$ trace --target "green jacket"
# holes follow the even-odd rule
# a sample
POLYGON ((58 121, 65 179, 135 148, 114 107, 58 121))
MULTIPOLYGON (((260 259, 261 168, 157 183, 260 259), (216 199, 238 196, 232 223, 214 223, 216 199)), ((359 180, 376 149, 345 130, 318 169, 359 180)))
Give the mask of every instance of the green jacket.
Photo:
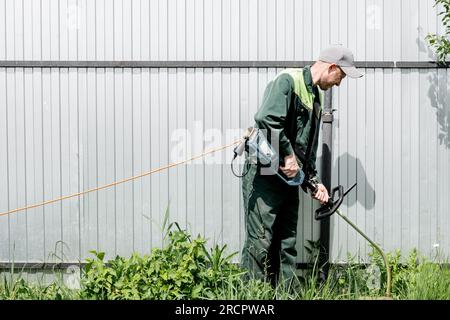
MULTIPOLYGON (((316 116, 316 133, 320 128, 320 121, 322 113, 322 103, 323 99, 316 86, 313 85, 310 66, 307 66, 302 69, 289 69, 280 73, 267 85, 261 106, 254 118, 256 123, 256 127, 267 130, 269 137, 277 133, 279 137, 279 147, 280 159, 283 160, 285 156, 290 155, 294 152, 293 147, 294 142, 305 154, 308 144, 309 136, 311 128, 312 116, 316 116), (320 107, 316 113, 313 112, 313 101, 320 102, 320 107)), ((316 160, 318 143, 317 138, 313 145, 310 158, 308 160, 310 168, 312 172, 312 177, 319 181, 316 172, 316 160)), ((298 164, 302 167, 301 161, 297 158, 298 164)))

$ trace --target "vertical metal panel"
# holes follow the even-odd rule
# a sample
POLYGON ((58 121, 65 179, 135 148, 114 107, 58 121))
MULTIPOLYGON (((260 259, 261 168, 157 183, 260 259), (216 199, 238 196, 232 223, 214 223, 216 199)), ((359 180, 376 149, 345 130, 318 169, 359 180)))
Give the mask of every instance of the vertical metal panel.
MULTIPOLYGON (((125 179, 124 168, 124 125, 123 123, 124 119, 123 76, 124 70, 114 70, 114 131, 114 176, 114 180, 125 179)), ((130 241, 130 237, 127 237, 125 241, 125 220, 124 216, 126 215, 124 207, 125 206, 124 201, 125 196, 124 193, 124 185, 119 185, 115 187, 115 197, 116 213, 115 217, 116 227, 116 254, 122 254, 131 248, 130 241)))
MULTIPOLYGON (((45 19, 45 16, 43 16, 43 22, 47 21, 49 25, 47 31, 47 35, 44 31, 45 29, 43 28, 43 39, 48 39, 43 44, 43 48, 48 48, 49 51, 42 51, 47 52, 47 56, 43 56, 43 58, 54 60, 60 59, 60 53, 59 14, 59 8, 60 4, 55 1, 51 1, 48 5, 49 9, 48 16, 48 20, 45 19), (49 39, 46 38, 48 35, 49 39)), ((46 24, 44 22, 43 26, 46 24)))
MULTIPOLYGON (((152 111, 155 110, 155 113, 152 112, 152 136, 157 139, 152 141, 152 168, 157 168, 163 166, 168 163, 168 152, 167 148, 168 142, 168 119, 167 96, 168 84, 167 69, 161 69, 160 72, 152 72, 152 86, 151 95, 155 97, 154 102, 152 99, 152 111)), ((173 205, 168 193, 168 172, 164 171, 151 178, 152 184, 152 202, 155 206, 154 211, 152 208, 152 217, 155 230, 152 237, 153 247, 158 246, 162 244, 162 234, 161 230, 165 216, 166 211, 169 213, 168 218, 170 219, 173 205)))
POLYGON ((28 0, 23 0, 23 11, 21 12, 23 21, 23 40, 24 38, 23 44, 23 48, 24 52, 23 59, 29 60, 33 60, 33 35, 32 2, 28 0))
MULTIPOLYGON (((142 78, 142 70, 138 69, 133 69, 132 72, 132 108, 132 165, 132 175, 136 175, 143 171, 142 154, 143 149, 142 124, 143 117, 141 84, 142 78)), ((143 221, 144 209, 144 205, 142 196, 144 179, 140 179, 132 182, 132 188, 133 222, 133 244, 134 242, 133 250, 143 252, 143 229, 144 225, 143 221)))
MULTIPOLYGON (((76 69, 61 69, 60 80, 60 98, 59 102, 60 106, 61 146, 61 190, 62 194, 72 194, 80 191, 79 179, 80 179, 79 165, 78 114, 78 82, 76 69)), ((70 261, 76 261, 80 256, 80 198, 73 198, 63 203, 61 211, 62 217, 62 240, 65 245, 63 251, 64 256, 70 261)))
POLYGON ((241 24, 239 6, 240 0, 230 0, 231 5, 230 8, 231 13, 230 24, 231 39, 230 50, 230 60, 241 60, 240 54, 240 50, 241 28, 241 24))
MULTIPOLYGON (((342 89, 332 91, 337 103, 332 106, 336 110, 334 113, 336 130, 333 133, 333 139, 340 142, 333 145, 333 153, 335 164, 332 168, 332 179, 337 175, 337 183, 348 186, 351 182, 347 179, 347 163, 348 153, 346 152, 348 147, 347 139, 348 133, 348 126, 347 122, 348 116, 348 89, 347 91, 348 82, 343 82, 340 87, 342 89)), ((341 252, 342 247, 341 242, 345 235, 342 227, 343 223, 342 219, 338 219, 335 217, 331 217, 330 225, 333 227, 330 232, 333 236, 330 241, 330 256, 334 257, 335 260, 345 259, 346 252, 341 252)), ((350 193, 342 204, 347 208, 349 205, 349 200, 351 196, 350 193)))
POLYGON ((51 45, 50 41, 51 37, 51 20, 52 16, 50 10, 50 0, 42 0, 40 8, 41 8, 40 13, 40 26, 38 27, 41 33, 39 41, 35 40, 40 45, 41 49, 40 55, 40 59, 51 60, 51 45))
POLYGON ((239 14, 239 19, 240 17, 239 24, 240 28, 239 29, 239 60, 249 60, 249 5, 249 1, 239 1, 238 9, 237 10, 239 14))
MULTIPOLYGON (((9 210, 9 183, 7 178, 9 174, 8 157, 8 133, 7 102, 7 73, 5 68, 0 68, 0 89, 2 93, 0 96, 0 147, 2 151, 0 154, 0 176, 3 177, 0 181, 0 207, 2 211, 9 210)), ((0 240, 2 245, 0 247, 0 259, 5 260, 10 259, 10 249, 9 218, 5 217, 0 220, 0 240)))
MULTIPOLYGON (((373 230, 373 239, 385 247, 389 242, 386 238, 392 234, 389 230, 392 225, 392 218, 388 220, 385 213, 384 208, 386 193, 384 186, 384 169, 389 166, 383 162, 384 153, 383 149, 385 145, 389 146, 390 139, 391 135, 386 134, 386 139, 384 138, 388 125, 388 121, 384 121, 385 117, 383 105, 385 100, 383 95, 377 94, 380 92, 388 93, 384 91, 384 81, 386 81, 383 70, 375 70, 375 83, 373 88, 371 88, 374 92, 373 110, 371 113, 374 119, 373 138, 368 144, 374 146, 367 149, 371 151, 373 159, 372 177, 368 181, 368 186, 365 191, 368 193, 367 204, 368 209, 366 213, 371 221, 373 230), (379 190, 376 194, 374 190, 379 190)), ((372 248, 368 247, 371 252, 372 248)))
POLYGON ((330 43, 330 0, 320 0, 317 6, 315 0, 313 3, 313 20, 314 18, 313 37, 317 40, 313 45, 313 59, 315 59, 319 56, 321 48, 327 47, 330 43))
MULTIPOLYGON (((43 143, 42 147, 43 161, 43 184, 44 186, 43 199, 51 199, 60 196, 61 188, 61 162, 60 143, 61 137, 60 132, 59 83, 59 70, 42 69, 42 87, 43 103, 42 126, 43 143)), ((61 247, 57 248, 57 242, 62 240, 61 215, 61 203, 57 203, 46 206, 43 210, 44 216, 44 246, 45 250, 44 255, 47 261, 54 261, 56 256, 61 257, 61 247)))
POLYGON ((329 43, 335 43, 333 44, 339 43, 339 39, 341 27, 341 21, 343 20, 342 13, 340 12, 344 12, 346 11, 345 4, 343 1, 339 2, 334 1, 330 1, 329 6, 330 15, 329 18, 330 19, 329 24, 329 39, 330 39, 329 43), (339 7, 343 7, 342 9, 339 7))
MULTIPOLYGON (((380 191, 374 194, 374 211, 376 226, 380 226, 379 222, 378 212, 383 212, 383 217, 389 212, 396 212, 393 209, 393 194, 394 190, 392 181, 394 174, 393 169, 393 146, 395 137, 393 131, 394 124, 393 117, 394 112, 393 101, 393 74, 392 70, 385 70, 379 84, 383 87, 379 89, 385 94, 380 96, 379 102, 375 104, 376 112, 380 114, 376 125, 375 152, 375 175, 376 179, 373 188, 380 191), (389 180, 383 177, 393 177, 389 180), (392 165, 388 165, 390 162, 392 165)), ((392 215, 392 219, 387 221, 382 225, 384 237, 384 246, 387 250, 391 250, 390 244, 394 242, 395 235, 399 233, 398 227, 400 226, 400 214, 392 215)), ((394 202, 398 203, 398 200, 394 202)))
MULTIPOLYGON (((202 136, 205 126, 204 118, 205 116, 205 110, 204 106, 205 102, 204 93, 205 90, 204 85, 205 82, 204 69, 195 69, 195 108, 194 110, 196 123, 194 129, 194 154, 200 154, 205 147, 205 142, 202 136)), ((206 234, 204 217, 205 213, 205 159, 203 158, 198 160, 196 168, 196 178, 195 199, 196 206, 195 219, 194 221, 195 227, 200 234, 206 234)))
POLYGON ((123 1, 122 6, 122 10, 116 13, 121 17, 122 21, 122 33, 123 37, 122 39, 123 43, 122 50, 122 59, 129 60, 133 59, 133 54, 134 42, 139 43, 139 38, 134 39, 132 32, 132 25, 134 20, 132 14, 132 9, 133 5, 137 5, 138 2, 132 1, 123 1))
MULTIPOLYGON (((169 89, 169 100, 168 105, 170 118, 168 127, 169 131, 169 162, 172 163, 176 161, 180 161, 186 159, 189 155, 185 152, 178 154, 178 158, 173 157, 174 145, 174 133, 184 129, 186 124, 186 105, 185 101, 186 93, 186 69, 174 69, 169 71, 170 76, 169 89), (175 96, 173 92, 178 92, 175 96)), ((187 226, 186 211, 186 188, 188 187, 188 183, 186 179, 186 165, 184 164, 179 166, 174 170, 170 172, 169 194, 173 197, 174 207, 172 219, 185 228, 187 226)), ((186 136, 184 136, 177 146, 180 147, 185 151, 188 146, 186 136)))
MULTIPOLYGON (((26 183, 25 152, 24 99, 24 69, 17 69, 15 70, 7 70, 9 84, 7 90, 8 102, 7 100, 8 114, 7 120, 8 122, 8 136, 16 138, 8 141, 8 162, 10 170, 8 176, 10 192, 10 206, 23 206, 26 202, 26 183)), ((24 214, 10 217, 10 251, 14 259, 21 261, 26 260, 27 246, 27 216, 28 212, 24 212, 24 214)))
POLYGON ((419 5, 419 1, 415 0, 402 0, 401 4, 403 17, 402 22, 402 27, 401 48, 402 54, 401 58, 404 60, 415 61, 418 59, 419 54, 417 42, 418 38, 418 32, 417 25, 418 27, 419 5))
MULTIPOLYGON (((166 56, 162 56, 164 60, 177 60, 177 47, 178 43, 177 24, 178 24, 177 17, 177 7, 176 0, 167 0, 166 2, 167 10, 164 14, 167 20, 167 24, 164 25, 167 26, 167 34, 165 38, 167 51, 166 56)), ((206 14, 211 18, 211 11, 206 14)), ((207 20, 205 15, 205 24, 207 20)), ((210 48, 212 46, 207 46, 210 48)), ((208 4, 211 2, 207 2, 208 4)), ((205 6, 207 5, 205 2, 205 6)))
MULTIPOLYGON (((168 88, 169 98, 167 107, 169 116, 168 123, 168 136, 169 142, 168 155, 169 153, 168 162, 172 163, 186 159, 189 155, 181 153, 175 154, 174 150, 186 150, 187 142, 184 135, 176 141, 175 138, 176 133, 181 132, 185 127, 186 115, 185 96, 186 98, 185 87, 185 69, 168 69, 169 77, 169 81, 168 88), (177 92, 177 94, 172 93, 177 92)), ((188 183, 186 180, 186 165, 183 164, 169 171, 169 192, 170 200, 173 205, 171 208, 171 220, 179 223, 181 227, 186 227, 186 190, 188 183)))
POLYGON ((158 31, 158 41, 159 39, 158 48, 159 52, 158 59, 163 60, 168 60, 169 56, 168 50, 169 34, 169 28, 172 24, 169 24, 168 15, 168 2, 165 0, 158 0, 158 7, 159 9, 158 14, 159 18, 158 31))
MULTIPOLYGON (((159 157, 159 144, 156 142, 160 140, 159 129, 159 119, 163 119, 160 116, 158 81, 158 74, 157 70, 150 69, 150 83, 149 87, 150 95, 150 111, 151 131, 150 150, 151 160, 150 162, 151 168, 156 168, 160 166, 159 157)), ((161 243, 161 239, 160 237, 161 233, 160 229, 162 220, 160 219, 161 213, 167 205, 167 202, 163 202, 160 198, 161 190, 159 186, 160 174, 150 179, 151 185, 150 187, 151 191, 151 197, 150 201, 151 205, 151 214, 150 216, 152 229, 151 230, 152 240, 151 245, 154 247, 158 247, 161 243)), ((164 190, 162 190, 162 194, 164 194, 164 190)))
MULTIPOLYGON (((44 142, 43 146, 44 162, 44 199, 52 199, 61 195, 62 189, 62 176, 61 133, 60 83, 60 75, 59 70, 43 69, 43 90, 44 102, 43 125, 43 138, 44 142)), ((63 258, 62 253, 62 242, 58 245, 58 241, 62 241, 62 203, 55 203, 44 208, 45 222, 45 246, 46 250, 45 254, 47 261, 54 261, 55 257, 63 258)))
POLYGON ((313 0, 307 0, 303 2, 303 14, 302 18, 303 22, 302 26, 304 43, 303 41, 302 45, 304 46, 303 52, 303 56, 306 60, 314 55, 313 50, 314 50, 313 39, 313 14, 312 16, 313 8, 313 0))
MULTIPOLYGON (((389 48, 393 48, 392 53, 392 60, 397 61, 403 59, 402 52, 402 21, 404 20, 403 15, 404 10, 401 4, 401 0, 397 0, 392 2, 392 15, 390 16, 393 22, 391 25, 393 28, 387 29, 389 33, 388 39, 392 36, 391 42, 386 45, 384 50, 389 50, 389 48)), ((388 59, 390 56, 386 54, 384 59, 388 59)))
POLYGON ((366 35, 367 30, 366 17, 366 3, 361 1, 355 1, 354 13, 357 27, 355 31, 356 31, 356 39, 355 37, 356 42, 354 50, 355 54, 359 59, 364 60, 368 60, 366 51, 367 33, 366 35))
POLYGON ((393 98, 395 91, 394 92, 393 70, 385 70, 383 73, 382 87, 383 93, 379 108, 382 115, 381 122, 377 128, 381 128, 381 141, 377 139, 376 143, 381 145, 376 147, 376 155, 382 165, 382 171, 376 170, 376 175, 382 177, 382 181, 378 184, 376 179, 373 189, 378 190, 381 186, 381 191, 374 194, 375 198, 375 213, 377 216, 376 221, 379 221, 378 212, 383 212, 383 217, 388 215, 389 212, 393 213, 391 221, 387 220, 382 225, 378 223, 375 225, 383 228, 384 241, 383 245, 386 250, 391 250, 394 248, 390 245, 397 241, 396 236, 400 234, 399 230, 401 215, 395 212, 394 208, 394 199, 396 204, 399 200, 394 198, 394 173, 393 169, 395 164, 393 160, 394 148, 394 129, 395 123, 393 118, 394 110, 394 103, 393 98), (383 177, 391 177, 390 181, 383 177))
POLYGON ((0 3, 0 21, 2 21, 2 23, 0 23, 0 59, 6 59, 6 42, 7 38, 6 33, 6 0, 1 0, 0 3))
POLYGON ((392 140, 393 147, 391 152, 392 154, 392 160, 393 174, 391 179, 393 188, 393 210, 392 212, 397 219, 394 218, 394 222, 397 221, 398 230, 397 228, 398 236, 396 245, 402 249, 402 233, 403 213, 402 214, 403 206, 401 194, 397 190, 403 190, 402 177, 402 161, 401 163, 402 156, 401 154, 403 150, 402 145, 402 127, 404 124, 404 119, 402 110, 403 98, 405 97, 402 91, 404 87, 404 83, 402 81, 402 70, 394 70, 392 86, 393 86, 392 116, 393 133, 392 140))
MULTIPOLYGON (((68 38, 69 20, 67 19, 68 15, 68 4, 67 0, 63 0, 58 3, 57 9, 58 11, 58 26, 59 40, 58 38, 59 46, 59 54, 57 59, 68 60, 68 38)), ((73 21, 73 14, 72 17, 70 21, 73 21)))
MULTIPOLYGON (((78 181, 80 190, 83 190, 89 187, 89 169, 88 161, 91 159, 88 151, 88 113, 87 109, 88 105, 87 80, 87 74, 86 69, 82 69, 77 69, 77 86, 78 90, 77 95, 78 99, 77 104, 78 111, 77 126, 79 130, 77 134, 78 138, 78 157, 79 161, 78 165, 79 171, 78 181)), ((80 216, 79 221, 80 243, 80 252, 86 252, 85 244, 90 247, 96 249, 96 240, 92 241, 91 228, 96 231, 96 221, 91 219, 89 207, 93 195, 88 195, 79 199, 79 210, 80 216)), ((95 172, 91 172, 91 179, 95 179, 95 172)), ((91 135, 90 139, 95 141, 95 135, 91 135)))
MULTIPOLYGON (((434 112, 429 112, 432 110, 432 106, 429 93, 433 85, 438 85, 438 83, 433 83, 430 78, 430 74, 425 70, 416 70, 416 79, 418 86, 419 95, 417 100, 419 107, 427 111, 428 119, 427 123, 428 135, 428 140, 426 144, 426 148, 423 152, 428 155, 427 163, 425 165, 428 170, 429 186, 428 184, 427 190, 429 193, 426 201, 429 201, 427 222, 428 226, 428 234, 426 233, 423 252, 432 252, 433 245, 437 243, 437 239, 438 199, 438 179, 439 175, 438 166, 438 160, 439 156, 438 151, 439 136, 437 128, 439 128, 438 119, 438 115, 434 112)), ((414 222, 413 222, 412 232, 415 233, 414 222)))
MULTIPOLYGON (((103 185, 117 180, 116 172, 116 166, 115 153, 116 155, 115 119, 119 116, 116 112, 115 81, 115 70, 111 69, 105 69, 105 87, 104 96, 99 98, 99 101, 105 100, 104 109, 104 131, 105 137, 102 142, 104 145, 104 153, 102 159, 99 163, 99 168, 105 167, 103 181, 99 180, 103 185)), ((118 225, 117 220, 117 202, 116 198, 117 192, 117 188, 115 187, 104 191, 105 195, 105 209, 103 212, 103 218, 98 221, 103 231, 100 235, 100 248, 106 252, 110 258, 117 254, 118 237, 117 232, 118 225)), ((99 153, 99 158, 103 155, 99 153)))
MULTIPOLYGON (((222 166, 223 182, 223 243, 227 245, 229 250, 232 252, 240 251, 241 243, 239 237, 239 232, 231 232, 231 230, 241 230, 239 223, 241 216, 239 204, 240 194, 240 180, 232 175, 228 165, 231 158, 228 152, 224 152, 222 159, 225 159, 226 165, 222 166)), ((225 131, 225 141, 234 141, 238 139, 242 133, 239 126, 239 104, 236 93, 236 87, 232 78, 237 74, 230 69, 224 69, 222 74, 223 102, 223 129, 231 131, 225 131)))
POLYGON ((428 174, 422 171, 417 175, 414 170, 423 166, 427 167, 427 162, 424 157, 428 158, 430 154, 424 152, 423 148, 429 143, 429 137, 425 133, 430 122, 425 119, 430 119, 425 114, 428 110, 420 104, 420 97, 421 93, 419 88, 418 70, 413 69, 406 75, 409 79, 409 97, 405 98, 406 103, 402 105, 402 109, 405 121, 402 127, 402 149, 407 152, 402 152, 402 167, 404 170, 401 175, 407 178, 401 181, 407 181, 410 187, 402 192, 402 199, 406 210, 407 218, 402 214, 406 219, 402 220, 402 229, 406 244, 405 247, 409 248, 414 247, 418 248, 419 244, 419 237, 415 237, 415 234, 420 234, 424 236, 422 227, 426 228, 430 221, 423 220, 423 214, 426 215, 427 208, 423 212, 421 207, 424 203, 423 199, 429 195, 427 189, 422 189, 421 184, 424 185, 428 183, 428 174), (419 130, 414 130, 415 126, 409 126, 409 122, 418 124, 419 130), (427 122, 427 126, 422 125, 427 122), (418 223, 424 223, 422 226, 418 223), (409 204, 405 204, 406 200, 409 204))
MULTIPOLYGON (((354 122, 352 125, 355 131, 356 135, 354 142, 356 162, 354 168, 356 176, 355 179, 360 187, 356 189, 356 193, 358 200, 353 216, 353 220, 359 225, 366 228, 366 215, 364 203, 366 202, 366 191, 364 187, 366 183, 366 172, 367 168, 366 157, 366 120, 366 108, 361 106, 365 106, 367 101, 366 92, 366 85, 370 82, 373 77, 373 70, 367 69, 366 70, 365 82, 360 82, 356 81, 356 101, 354 113, 356 113, 354 122), (359 162, 364 169, 360 171, 359 162)), ((360 235, 353 230, 351 230, 349 235, 353 246, 355 246, 352 252, 364 256, 364 248, 365 242, 361 241, 360 235)))
MULTIPOLYGON (((222 168, 221 164, 222 152, 206 156, 204 159, 205 164, 204 193, 204 199, 205 203, 204 214, 205 235, 209 241, 209 245, 221 244, 223 239, 222 226, 223 211, 222 198, 222 168)), ((205 149, 209 150, 220 146, 222 141, 221 120, 222 114, 221 79, 217 77, 216 73, 214 69, 205 69, 204 84, 204 135, 205 149)))
MULTIPOLYGON (((82 153, 82 174, 83 178, 82 189, 85 190, 98 186, 98 164, 97 154, 98 138, 97 115, 98 110, 96 100, 97 89, 96 84, 96 73, 94 69, 80 69, 79 74, 80 104, 80 115, 79 119, 80 135, 80 149, 82 153)), ((81 244, 82 252, 87 252, 93 249, 98 250, 99 223, 98 218, 98 207, 99 193, 93 193, 82 198, 82 206, 81 233, 83 234, 81 244)))
MULTIPOLYGON (((141 100, 141 118, 136 120, 140 122, 141 130, 141 143, 142 149, 140 170, 146 172, 151 171, 151 143, 152 139, 151 132, 151 121, 150 86, 150 69, 144 69, 141 73, 141 77, 140 88, 142 97, 141 100)), ((151 241, 152 237, 151 230, 152 223, 151 218, 152 213, 151 208, 151 182, 149 177, 143 179, 142 184, 141 196, 142 206, 141 213, 137 221, 141 223, 140 227, 142 235, 141 244, 143 253, 150 250, 152 242, 151 241)), ((139 167, 135 167, 135 172, 139 172, 139 167)), ((135 148, 139 149, 138 144, 135 148)))
MULTIPOLYGON (((108 178, 112 176, 108 174, 108 165, 110 158, 107 157, 107 144, 111 136, 107 134, 107 129, 108 125, 107 118, 112 105, 106 102, 107 96, 106 83, 108 75, 105 69, 99 69, 95 74, 95 95, 96 117, 95 121, 96 139, 97 146, 95 151, 97 176, 96 183, 98 186, 107 184, 110 180, 108 178)), ((114 205, 114 201, 108 201, 108 195, 115 191, 111 188, 97 193, 97 228, 98 232, 97 237, 98 241, 97 245, 99 249, 106 250, 110 256, 115 253, 114 242, 108 239, 108 234, 114 233, 114 224, 110 224, 114 215, 114 211, 109 209, 114 205)))
POLYGON ((432 106, 438 109, 437 114, 439 124, 438 131, 439 142, 438 149, 438 169, 439 177, 438 188, 439 192, 438 197, 437 236, 438 238, 436 243, 439 247, 436 249, 445 254, 449 254, 445 250, 450 247, 450 238, 447 233, 447 231, 450 227, 450 216, 448 213, 450 202, 448 195, 448 191, 450 187, 449 170, 449 151, 450 141, 448 131, 445 133, 445 123, 449 121, 450 114, 450 110, 447 106, 447 102, 450 97, 450 74, 448 70, 440 70, 438 73, 438 87, 434 89, 437 94, 437 103, 432 104, 432 106))
POLYGON ((131 59, 136 60, 142 60, 141 56, 143 39, 142 34, 145 34, 146 30, 144 29, 141 12, 142 12, 142 4, 140 0, 131 2, 131 10, 129 23, 131 24, 130 36, 132 44, 131 50, 132 54, 131 59))
MULTIPOLYGON (((133 151, 132 128, 132 115, 133 111, 131 85, 131 69, 124 69, 115 73, 115 103, 116 107, 115 112, 115 139, 116 179, 123 179, 133 175, 132 164, 133 151)), ((132 204, 132 184, 124 184, 117 186, 116 196, 117 250, 117 254, 125 255, 133 251, 133 218, 134 214, 132 204)))
MULTIPOLYGON (((199 122, 196 112, 196 81, 195 83, 196 74, 195 69, 187 69, 186 72, 186 117, 187 149, 188 157, 191 157, 195 155, 197 151, 197 147, 200 142, 196 137, 195 132, 195 128, 199 123, 199 122)), ((199 177, 196 173, 198 171, 199 163, 198 160, 186 166, 186 177, 187 181, 186 198, 186 218, 189 230, 191 230, 193 235, 197 235, 201 229, 199 220, 196 218, 201 214, 198 210, 198 204, 196 200, 196 196, 199 185, 198 183, 199 177)))
POLYGON ((21 39, 18 35, 16 36, 15 20, 17 13, 15 1, 11 0, 5 0, 3 8, 5 13, 4 27, 5 31, 5 44, 4 46, 6 59, 13 60, 21 57, 15 55, 16 49, 16 41, 19 45, 21 39))
MULTIPOLYGON (((26 113, 25 117, 26 135, 26 147, 27 153, 26 158, 27 202, 38 202, 43 201, 43 191, 44 187, 43 182, 43 122, 42 113, 43 115, 42 91, 42 70, 41 69, 29 70, 26 81, 25 95, 28 99, 26 102, 26 113)), ((44 240, 45 234, 45 225, 44 208, 38 208, 34 213, 29 216, 27 232, 28 246, 27 258, 32 261, 44 259, 46 249, 44 240)))
MULTIPOLYGON (((366 109, 365 118, 365 129, 366 133, 364 145, 365 160, 364 189, 364 198, 365 206, 364 210, 361 214, 364 218, 364 224, 361 224, 372 239, 382 240, 382 228, 378 228, 374 223, 376 215, 373 209, 374 205, 374 196, 367 186, 374 186, 379 180, 375 173, 380 167, 380 162, 375 162, 375 153, 378 145, 375 142, 376 131, 375 130, 376 122, 379 118, 379 114, 383 115, 379 110, 378 106, 375 104, 377 95, 376 84, 378 84, 376 76, 376 70, 372 69, 366 69, 366 100, 364 104, 366 109), (380 234, 376 231, 381 231, 381 234, 380 234)), ((361 240, 361 248, 363 248, 363 255, 366 256, 371 251, 371 247, 358 234, 358 240, 361 240)), ((381 199, 377 199, 377 201, 382 201, 382 196, 381 199)), ((357 172, 362 175, 362 173, 357 172)))
MULTIPOLYGON (((348 126, 347 139, 347 148, 348 156, 344 165, 347 170, 346 174, 348 180, 347 182, 349 186, 354 181, 358 182, 361 186, 361 181, 358 181, 357 169, 360 163, 358 156, 358 116, 360 113, 358 106, 359 88, 364 84, 359 84, 354 81, 350 81, 348 87, 350 93, 349 98, 347 125, 348 126)), ((347 243, 347 247, 344 253, 350 252, 356 255, 358 242, 357 235, 353 229, 349 229, 347 225, 344 223, 345 237, 347 243)), ((348 198, 354 204, 348 208, 348 216, 356 223, 358 223, 358 205, 360 210, 361 208, 359 203, 356 199, 362 194, 361 188, 357 188, 348 198)))
POLYGON ((14 19, 13 26, 14 34, 13 32, 14 38, 14 59, 24 59, 24 25, 25 25, 24 21, 23 2, 19 1, 13 1, 14 3, 13 8, 14 6, 14 13, 13 15, 14 19))
MULTIPOLYGON (((123 82, 123 144, 123 178, 133 176, 134 141, 133 136, 133 117, 135 104, 133 103, 134 99, 132 90, 133 86, 132 77, 132 69, 126 68, 128 69, 124 69, 123 82)), ((123 238, 124 236, 123 242, 127 243, 127 248, 125 252, 129 254, 130 251, 134 251, 135 244, 134 237, 129 236, 134 234, 134 224, 135 214, 133 206, 133 195, 134 191, 132 182, 129 184, 124 184, 124 212, 122 228, 124 231, 123 238)))
POLYGON ((114 51, 113 60, 123 60, 123 50, 124 46, 123 41, 123 19, 122 15, 123 9, 123 0, 113 0, 113 21, 112 19, 113 30, 112 34, 113 40, 113 53, 114 51))

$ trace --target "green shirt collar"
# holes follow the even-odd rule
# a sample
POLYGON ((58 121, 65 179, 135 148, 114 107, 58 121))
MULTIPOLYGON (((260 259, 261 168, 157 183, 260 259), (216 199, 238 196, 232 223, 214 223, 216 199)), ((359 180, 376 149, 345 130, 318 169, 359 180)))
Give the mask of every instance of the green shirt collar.
POLYGON ((313 84, 311 72, 311 66, 309 65, 303 68, 304 81, 307 88, 310 93, 313 93, 313 84))

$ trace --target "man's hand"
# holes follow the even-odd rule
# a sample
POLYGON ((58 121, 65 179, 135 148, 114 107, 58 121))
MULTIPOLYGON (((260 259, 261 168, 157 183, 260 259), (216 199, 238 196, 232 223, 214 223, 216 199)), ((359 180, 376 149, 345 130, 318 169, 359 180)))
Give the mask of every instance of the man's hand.
POLYGON ((313 199, 319 200, 322 204, 324 204, 328 202, 329 198, 328 192, 324 185, 322 184, 318 184, 316 193, 312 195, 313 199))
POLYGON ((289 178, 292 178, 296 176, 299 171, 299 167, 297 162, 295 154, 291 154, 293 155, 286 156, 284 159, 284 166, 281 166, 280 168, 283 173, 289 178))

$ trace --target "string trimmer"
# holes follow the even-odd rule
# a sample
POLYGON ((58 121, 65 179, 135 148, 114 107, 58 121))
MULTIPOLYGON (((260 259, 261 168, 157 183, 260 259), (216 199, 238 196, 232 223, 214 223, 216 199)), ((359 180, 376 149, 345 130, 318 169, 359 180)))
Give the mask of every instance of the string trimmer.
MULTIPOLYGON (((233 174, 238 177, 242 177, 248 173, 248 169, 241 175, 236 174, 233 167, 233 163, 237 156, 241 156, 245 150, 247 158, 249 164, 259 164, 266 168, 268 174, 275 174, 283 181, 291 186, 301 186, 305 191, 308 190, 314 195, 317 191, 317 183, 311 178, 312 174, 308 168, 307 161, 300 161, 304 164, 295 177, 290 179, 280 172, 279 173, 278 167, 280 160, 277 153, 267 140, 267 139, 260 129, 249 127, 246 132, 240 144, 237 145, 234 150, 234 157, 231 166, 233 174)), ((343 214, 339 209, 345 197, 357 184, 357 182, 345 191, 342 185, 333 188, 328 201, 319 208, 315 210, 314 220, 321 220, 327 218, 336 213, 364 238, 379 252, 383 259, 385 265, 387 277, 386 292, 387 297, 391 297, 391 272, 388 260, 386 255, 382 249, 353 223, 350 219, 343 214)), ((294 148, 295 153, 300 160, 309 158, 298 149, 294 148)))

